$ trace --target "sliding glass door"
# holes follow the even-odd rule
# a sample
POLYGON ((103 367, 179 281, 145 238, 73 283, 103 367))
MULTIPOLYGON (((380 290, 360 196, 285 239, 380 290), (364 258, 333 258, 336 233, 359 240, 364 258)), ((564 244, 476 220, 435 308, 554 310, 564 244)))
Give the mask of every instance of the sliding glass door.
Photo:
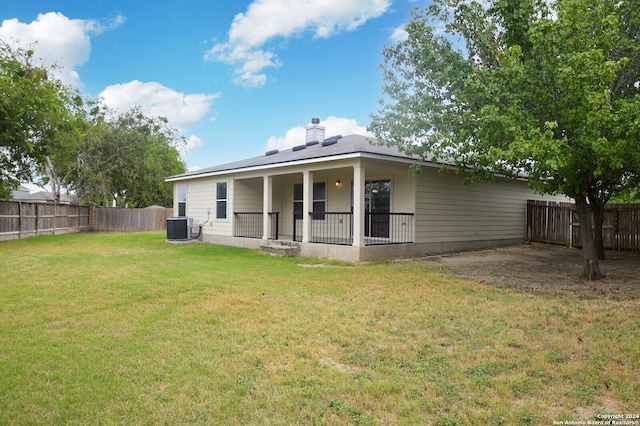
POLYGON ((365 237, 389 238, 389 216, 391 204, 391 187, 390 180, 373 180, 365 182, 365 237))

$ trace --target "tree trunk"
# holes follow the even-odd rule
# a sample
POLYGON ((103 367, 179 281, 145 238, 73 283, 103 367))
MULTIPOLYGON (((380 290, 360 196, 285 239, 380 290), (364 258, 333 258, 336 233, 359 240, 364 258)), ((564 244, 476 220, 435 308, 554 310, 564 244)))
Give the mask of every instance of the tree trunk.
POLYGON ((598 280, 602 278, 598 259, 593 230, 593 224, 591 208, 587 203, 586 197, 576 197, 575 199, 577 212, 579 223, 580 238, 582 245, 582 250, 584 265, 583 274, 583 278, 590 280, 598 280))
POLYGON ((597 256, 599 260, 605 260, 604 244, 603 237, 604 213, 604 209, 594 207, 592 207, 593 212, 594 224, 594 239, 596 250, 597 256))
POLYGON ((54 203, 59 203, 61 196, 61 184, 55 169, 49 156, 47 155, 45 158, 46 161, 45 168, 47 174, 51 185, 51 191, 54 198, 54 203))

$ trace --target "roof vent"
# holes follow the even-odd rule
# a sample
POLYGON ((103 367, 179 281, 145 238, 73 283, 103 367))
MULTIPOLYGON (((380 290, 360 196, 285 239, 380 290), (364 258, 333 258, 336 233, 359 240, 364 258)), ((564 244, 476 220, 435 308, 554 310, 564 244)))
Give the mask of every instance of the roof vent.
POLYGON ((316 124, 316 125, 320 123, 320 119, 318 118, 312 118, 311 121, 312 124, 316 124))
POLYGON ((322 147, 327 146, 335 144, 339 141, 338 140, 337 138, 327 138, 329 139, 325 139, 322 143, 322 147))
POLYGON ((268 156, 274 155, 278 153, 279 151, 280 150, 277 149, 273 150, 267 151, 265 155, 268 156))
POLYGON ((319 141, 317 140, 312 140, 314 141, 310 141, 306 142, 306 146, 311 146, 319 144, 319 141))
POLYGON ((306 145, 297 145, 299 146, 295 146, 291 149, 294 151, 298 151, 306 148, 306 145))

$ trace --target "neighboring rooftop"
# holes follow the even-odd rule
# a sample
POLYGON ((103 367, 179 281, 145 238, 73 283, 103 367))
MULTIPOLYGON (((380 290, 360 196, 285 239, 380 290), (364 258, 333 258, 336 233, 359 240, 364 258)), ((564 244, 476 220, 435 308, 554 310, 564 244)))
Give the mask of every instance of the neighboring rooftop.
MULTIPOLYGON (((38 192, 23 194, 14 197, 14 200, 19 201, 31 202, 50 203, 54 202, 54 197, 52 193, 45 191, 38 191, 38 192)), ((74 196, 64 195, 66 194, 60 194, 60 203, 78 203, 78 199, 74 196)))

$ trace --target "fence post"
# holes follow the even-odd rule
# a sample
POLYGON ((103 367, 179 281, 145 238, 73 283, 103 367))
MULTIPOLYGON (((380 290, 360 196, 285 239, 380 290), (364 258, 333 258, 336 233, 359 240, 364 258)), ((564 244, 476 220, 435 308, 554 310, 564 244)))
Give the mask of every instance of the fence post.
POLYGON ((89 224, 89 228, 93 231, 95 227, 96 213, 96 205, 92 203, 89 207, 89 213, 88 211, 89 219, 88 217, 89 224))
POLYGON ((39 216, 40 210, 39 208, 40 204, 38 203, 36 203, 35 208, 35 236, 38 236, 39 234, 39 222, 40 218, 39 216))
POLYGON ((532 200, 527 200, 526 219, 526 240, 529 244, 530 243, 532 238, 532 223, 531 225, 532 219, 531 217, 532 213, 532 200))
POLYGON ((614 228, 615 235, 614 236, 614 250, 618 250, 620 246, 620 240, 619 219, 619 214, 620 210, 616 207, 616 214, 614 228))
POLYGON ((18 202, 18 239, 21 239, 22 237, 22 230, 23 226, 22 213, 23 213, 22 208, 22 203, 20 202, 18 202))

